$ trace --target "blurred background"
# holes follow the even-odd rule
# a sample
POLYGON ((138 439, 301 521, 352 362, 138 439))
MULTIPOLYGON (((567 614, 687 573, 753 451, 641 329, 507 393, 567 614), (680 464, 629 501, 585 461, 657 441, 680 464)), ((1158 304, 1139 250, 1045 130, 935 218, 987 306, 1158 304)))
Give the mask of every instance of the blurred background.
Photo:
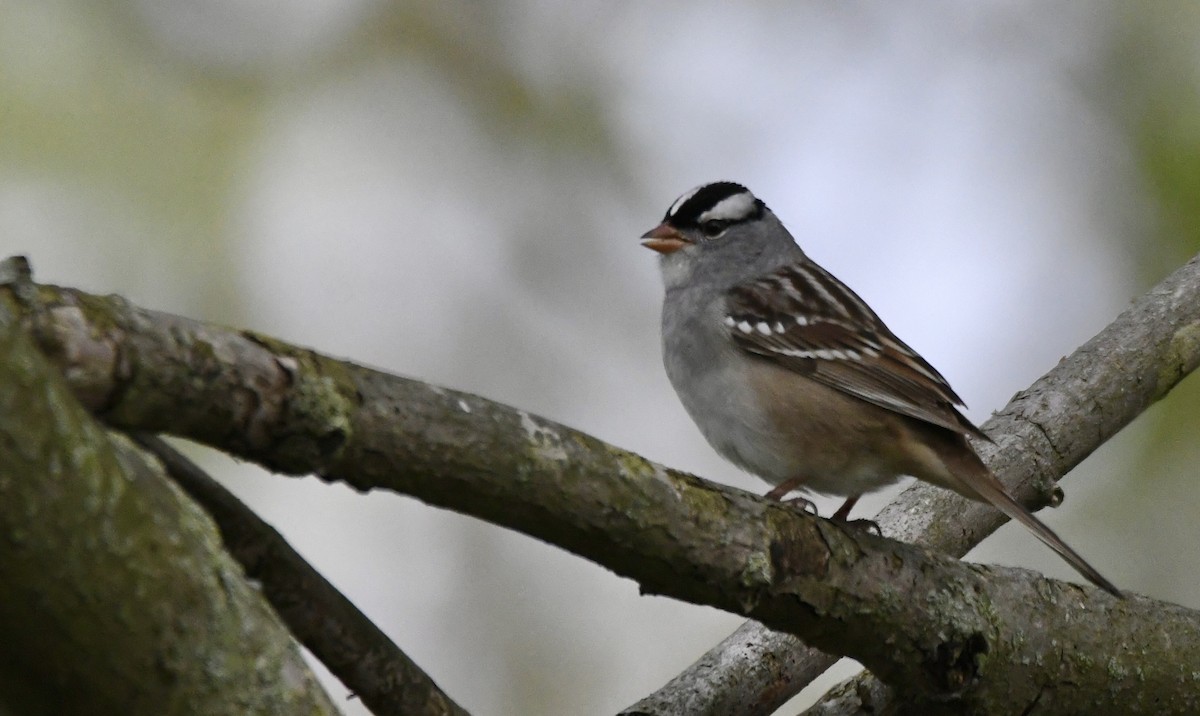
MULTIPOLYGON (((660 286, 654 256, 637 245, 677 196, 698 183, 727 178, 747 184, 779 214, 813 257, 865 296, 893 329, 945 373, 979 422, 1105 325, 1134 298, 1200 249, 1200 3, 1126 1, 1043 4, 1032 0, 698 4, 323 0, 3 0, 0 4, 0 252, 29 254, 39 280, 124 296, 139 305, 260 331, 383 369, 475 393, 549 417, 661 462, 758 492, 767 487, 717 458, 680 408, 660 366, 658 336, 660 286)), ((478 714, 611 714, 657 688, 741 622, 715 610, 639 595, 635 584, 540 542, 405 498, 274 476, 196 448, 205 465, 268 519, 464 706, 478 714)), ((1117 585, 1200 609, 1198 382, 1194 377, 1086 462, 1064 484, 1068 500, 1042 516, 1117 585)), ((1076 574, 1022 530, 1008 526, 971 556, 1076 580, 1076 574)), ((856 514, 872 515, 890 493, 868 499, 856 514)))

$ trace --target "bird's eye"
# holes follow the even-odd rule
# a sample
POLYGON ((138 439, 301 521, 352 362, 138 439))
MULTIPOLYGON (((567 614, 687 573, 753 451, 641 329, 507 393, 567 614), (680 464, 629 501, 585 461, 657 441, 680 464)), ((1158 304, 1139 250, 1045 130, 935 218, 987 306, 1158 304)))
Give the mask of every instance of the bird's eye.
POLYGON ((703 222, 700 226, 701 231, 707 236, 711 238, 720 234, 729 226, 730 222, 726 220, 711 219, 703 222))

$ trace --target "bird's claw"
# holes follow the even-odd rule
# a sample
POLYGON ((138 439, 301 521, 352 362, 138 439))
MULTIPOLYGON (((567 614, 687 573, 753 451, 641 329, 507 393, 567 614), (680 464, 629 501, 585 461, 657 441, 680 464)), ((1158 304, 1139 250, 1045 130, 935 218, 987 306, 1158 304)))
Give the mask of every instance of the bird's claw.
POLYGON ((815 516, 819 516, 818 510, 814 502, 803 497, 794 497, 785 500, 781 500, 781 503, 790 506, 799 508, 803 512, 815 516))
POLYGON ((883 537, 882 531, 878 523, 872 519, 860 518, 851 520, 834 518, 834 521, 838 522, 843 525, 853 528, 862 530, 869 533, 873 532, 877 536, 883 537))

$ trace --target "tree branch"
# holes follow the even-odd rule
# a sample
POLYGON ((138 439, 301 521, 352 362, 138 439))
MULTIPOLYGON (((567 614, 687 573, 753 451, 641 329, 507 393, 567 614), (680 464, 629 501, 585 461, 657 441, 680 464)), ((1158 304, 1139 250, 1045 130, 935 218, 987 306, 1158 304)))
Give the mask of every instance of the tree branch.
POLYGON ((674 716, 682 714, 701 716, 769 716, 840 659, 808 646, 795 635, 771 630, 756 621, 747 621, 663 687, 621 712, 620 716, 674 716))
MULTIPOLYGON (((1136 301, 1111 324, 1019 394, 982 427, 995 441, 995 445, 975 444, 989 467, 1025 502, 1053 502, 1052 484, 1163 396, 1200 364, 1200 257, 1195 257, 1136 301)), ((745 716, 763 716, 774 712, 837 660, 790 635, 777 633, 750 621, 655 693, 624 711, 623 715, 669 716, 677 704, 687 703, 686 713, 705 716, 733 713, 730 703, 741 703, 736 712, 745 716), (714 679, 738 684, 735 694, 717 694, 701 685, 714 679), (777 665, 771 671, 743 666, 763 663, 777 665)), ((885 535, 961 557, 1008 520, 1001 513, 945 490, 918 483, 904 491, 875 517, 885 535)), ((866 688, 861 678, 847 692, 866 688)))
POLYGON ((212 516, 231 555, 242 565, 248 576, 261 584, 262 592, 295 636, 377 716, 468 716, 467 712, 455 703, 418 666, 344 596, 304 560, 279 533, 189 459, 156 436, 135 433, 133 439, 159 459, 173 480, 212 516))
POLYGON ((17 327, 5 301, 0 303, 0 584, 4 585, 0 606, 0 712, 28 714, 220 714, 275 713, 332 715, 337 712, 305 663, 289 633, 223 550, 213 523, 144 454, 121 435, 106 432, 77 402, 61 377, 17 327))
MULTIPOLYGON (((829 650, 854 657, 909 697, 939 708, 1021 711, 1050 686, 1077 708, 1105 695, 1104 708, 1121 708, 1112 695, 1133 701, 1153 688, 1163 712, 1191 708, 1195 684, 1181 686, 1182 666, 1200 663, 1200 640, 1191 611, 1142 599, 1115 601, 1091 588, 1063 585, 1016 570, 977 567, 805 516, 747 493, 669 470, 561 426, 479 398, 335 361, 252 333, 237 333, 65 289, 40 287, 41 306, 28 306, 27 321, 83 397, 115 426, 183 434, 285 472, 314 472, 365 489, 385 487, 523 531, 580 554, 641 583, 644 590, 742 613, 829 650), (1175 635, 1170 650, 1157 638, 1162 628, 1175 635)), ((1193 260, 1141 303, 1157 321, 1116 349, 1131 360, 1115 372, 1128 390, 1157 399, 1200 360, 1200 262, 1193 260)), ((1048 457, 1038 451, 1043 431, 1034 430, 1034 463, 1063 461, 1076 440, 1056 441, 1048 457)), ((1070 392, 1029 392, 1024 398, 1054 413, 1070 392)), ((1026 480, 1017 492, 1028 495, 1036 486, 1026 480)), ((1098 352, 1094 372, 1110 357, 1098 352)))
POLYGON ((840 656, 833 656, 807 645, 796 635, 771 630, 757 621, 747 621, 661 688, 621 712, 619 716, 675 716, 682 714, 701 716, 769 716, 839 660, 840 656))

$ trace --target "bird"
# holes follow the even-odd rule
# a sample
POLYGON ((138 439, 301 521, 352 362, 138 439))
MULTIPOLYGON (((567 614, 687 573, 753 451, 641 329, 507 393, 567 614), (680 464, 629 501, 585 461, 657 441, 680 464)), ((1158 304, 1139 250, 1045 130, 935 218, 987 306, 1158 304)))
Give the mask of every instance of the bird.
POLYGON ((908 475, 990 505, 1019 522, 1092 583, 1118 597, 1121 592, 1015 498, 984 463, 967 438, 991 440, 957 409, 965 404, 939 372, 899 338, 855 292, 807 256, 777 216, 741 183, 718 181, 695 187, 671 203, 660 224, 641 236, 641 245, 657 252, 664 289, 661 330, 664 368, 683 406, 711 446, 728 461, 776 486, 765 496, 778 500, 795 490, 847 497, 832 519, 846 521, 858 497, 908 475))

